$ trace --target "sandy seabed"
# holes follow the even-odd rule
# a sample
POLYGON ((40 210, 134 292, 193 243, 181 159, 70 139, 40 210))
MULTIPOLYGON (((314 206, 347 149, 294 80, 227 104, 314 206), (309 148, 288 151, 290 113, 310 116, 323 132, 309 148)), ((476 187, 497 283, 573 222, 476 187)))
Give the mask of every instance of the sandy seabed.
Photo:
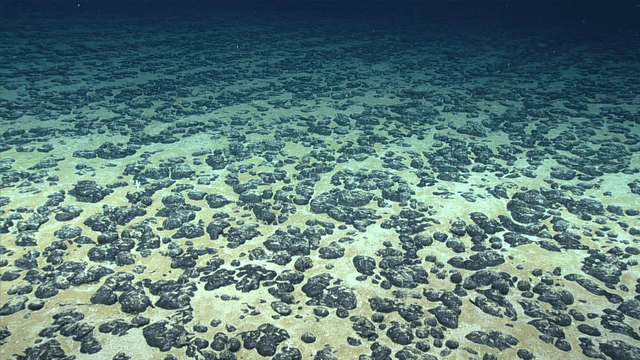
POLYGON ((639 142, 640 113, 638 47, 575 37, 571 33, 555 36, 516 30, 502 31, 480 22, 461 27, 435 20, 417 25, 382 20, 251 16, 231 13, 207 18, 179 18, 12 21, 3 25, 0 101, 1 251, 0 333, 2 358, 152 359, 195 358, 357 359, 362 353, 373 359, 532 359, 640 359, 639 194, 639 142))

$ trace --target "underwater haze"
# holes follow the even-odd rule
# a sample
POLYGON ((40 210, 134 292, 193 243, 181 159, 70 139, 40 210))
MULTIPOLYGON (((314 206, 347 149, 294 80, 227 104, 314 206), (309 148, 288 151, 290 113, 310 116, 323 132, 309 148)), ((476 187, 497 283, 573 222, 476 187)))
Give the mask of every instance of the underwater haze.
POLYGON ((220 360, 553 359, 640 360, 640 1, 171 1, 0 1, 0 359, 183 359, 220 360))

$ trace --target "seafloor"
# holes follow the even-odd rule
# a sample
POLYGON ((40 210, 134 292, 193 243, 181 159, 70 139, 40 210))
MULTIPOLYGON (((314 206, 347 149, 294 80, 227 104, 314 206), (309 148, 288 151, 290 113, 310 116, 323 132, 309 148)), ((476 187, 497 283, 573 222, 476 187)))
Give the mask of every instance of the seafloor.
POLYGON ((640 56, 636 37, 584 36, 570 25, 543 32, 485 22, 398 21, 398 13, 387 17, 321 16, 301 12, 287 15, 232 13, 193 16, 39 18, 35 21, 17 18, 2 24, 0 79, 1 235, 0 354, 3 359, 345 359, 640 359, 640 203, 640 56))

